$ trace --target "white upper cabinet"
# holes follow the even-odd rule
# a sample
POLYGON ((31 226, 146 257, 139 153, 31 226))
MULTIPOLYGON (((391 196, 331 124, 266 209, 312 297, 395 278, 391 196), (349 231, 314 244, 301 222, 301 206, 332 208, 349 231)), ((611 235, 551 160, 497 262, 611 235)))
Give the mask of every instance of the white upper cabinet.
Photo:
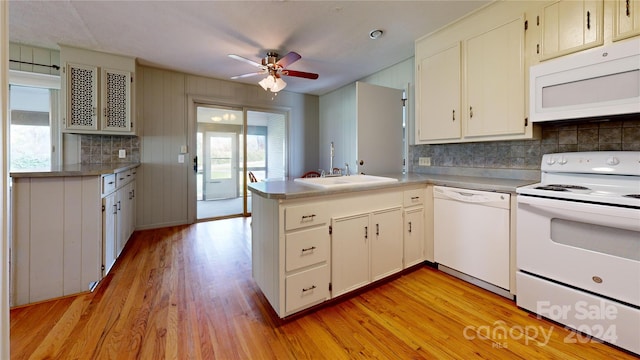
POLYGON ((524 139, 533 137, 533 131, 526 118, 526 71, 531 55, 527 53, 525 44, 526 12, 539 8, 539 4, 529 2, 523 5, 519 2, 495 2, 485 8, 416 41, 416 103, 415 138, 417 144, 524 139))
POLYGON ((542 30, 541 37, 541 59, 544 60, 564 55, 603 44, 603 0, 563 0, 544 5, 540 13, 540 21, 542 30))
POLYGON ((453 46, 420 59, 418 66, 418 100, 419 104, 417 117, 419 122, 416 128, 418 132, 418 139, 426 141, 433 140, 459 139, 461 135, 461 114, 460 110, 461 92, 460 62, 461 58, 460 42, 456 42, 453 46))
POLYGON ((524 134, 525 130, 525 110, 524 31, 524 17, 522 16, 490 30, 472 37, 466 40, 466 81, 464 86, 466 98, 464 130, 464 137, 501 135, 524 134))
POLYGON ((613 40, 619 40, 638 35, 640 34, 640 0, 615 0, 613 36, 613 40))
POLYGON ((136 59, 69 47, 61 46, 61 60, 64 65, 62 80, 62 88, 64 96, 61 101, 61 113, 63 120, 63 132, 72 133, 95 134, 135 135, 134 118, 134 91, 133 85, 136 59))

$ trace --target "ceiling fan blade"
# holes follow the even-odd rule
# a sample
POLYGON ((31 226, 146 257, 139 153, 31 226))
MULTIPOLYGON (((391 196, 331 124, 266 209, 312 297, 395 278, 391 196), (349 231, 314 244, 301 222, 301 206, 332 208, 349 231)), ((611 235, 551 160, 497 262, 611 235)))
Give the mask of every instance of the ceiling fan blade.
POLYGON ((304 72, 300 71, 290 70, 283 70, 282 73, 283 75, 311 79, 318 79, 319 75, 315 73, 304 72))
POLYGON ((259 71, 257 72, 244 74, 231 77, 230 79, 237 79, 249 77, 259 75, 265 74, 268 72, 264 71, 259 71))
POLYGON ((282 68, 285 68, 291 64, 299 60, 302 56, 295 52, 290 52, 275 63, 282 68))
POLYGON ((229 54, 228 56, 233 59, 241 61, 256 67, 263 68, 265 67, 261 64, 252 60, 242 57, 238 55, 233 54, 229 54))

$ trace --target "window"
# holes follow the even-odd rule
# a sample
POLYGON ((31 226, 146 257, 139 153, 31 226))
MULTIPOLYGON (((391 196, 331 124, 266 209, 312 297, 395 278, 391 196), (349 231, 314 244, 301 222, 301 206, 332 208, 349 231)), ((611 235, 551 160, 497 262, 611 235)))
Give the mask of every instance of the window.
POLYGON ((51 137, 50 114, 50 90, 47 89, 12 85, 10 89, 10 170, 31 169, 40 169, 51 168, 51 137))
POLYGON ((60 138, 57 123, 59 77, 55 76, 16 72, 11 71, 10 75, 9 98, 10 121, 9 136, 9 170, 24 170, 49 169, 53 165, 59 164, 60 155, 54 150, 59 148, 60 138))

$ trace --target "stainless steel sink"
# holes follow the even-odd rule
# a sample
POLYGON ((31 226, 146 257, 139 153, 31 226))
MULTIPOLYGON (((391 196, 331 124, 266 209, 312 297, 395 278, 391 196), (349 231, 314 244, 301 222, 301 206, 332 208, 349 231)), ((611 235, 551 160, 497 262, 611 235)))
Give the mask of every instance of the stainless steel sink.
POLYGON ((395 178, 384 177, 368 175, 354 175, 350 176, 329 177, 307 178, 297 178, 293 180, 310 186, 326 189, 331 189, 347 187, 355 187, 377 185, 396 182, 399 181, 395 178))

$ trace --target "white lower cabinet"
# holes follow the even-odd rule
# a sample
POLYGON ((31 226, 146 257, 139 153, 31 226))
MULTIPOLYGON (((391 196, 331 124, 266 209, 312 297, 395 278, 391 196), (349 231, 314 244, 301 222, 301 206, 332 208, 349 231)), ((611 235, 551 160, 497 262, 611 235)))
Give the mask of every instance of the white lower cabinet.
POLYGON ((425 207, 429 204, 425 187, 420 187, 415 189, 409 189, 404 191, 403 204, 403 230, 404 234, 403 237, 404 241, 403 248, 403 267, 407 268, 420 263, 427 259, 426 252, 426 247, 427 239, 425 229, 427 222, 425 207))
POLYGON ((332 293, 334 297, 338 296, 361 287, 369 283, 370 281, 369 260, 370 256, 369 221, 369 214, 359 214, 359 215, 335 218, 332 221, 332 293))
POLYGON ((103 204, 103 257, 102 276, 106 276, 122 251, 135 228, 135 176, 136 168, 103 177, 104 189, 102 202, 103 204), (115 181, 115 186, 109 184, 112 180, 112 176, 115 181))
POLYGON ((424 252, 425 244, 424 226, 425 224, 425 212, 423 207, 415 207, 410 209, 404 210, 404 269, 420 263, 425 260, 424 252))
MULTIPOLYGON (((404 267, 403 206, 403 187, 286 200, 273 199, 255 194, 252 198, 252 271, 254 279, 277 314, 282 318, 347 293, 401 271, 404 267)), ((413 218, 412 240, 420 243, 412 261, 415 265, 424 259, 423 246, 425 239, 419 239, 422 225, 420 218, 413 218)), ((412 185, 411 191, 426 194, 426 186, 412 185)), ((422 199, 418 207, 422 210, 422 199)), ((408 204, 415 208, 417 204, 408 204)))
POLYGON ((371 244, 371 281, 376 281, 403 270, 403 241, 402 218, 402 206, 396 207, 374 212, 371 216, 371 227, 374 232, 371 244))
POLYGON ((103 251, 102 276, 106 275, 114 264, 118 256, 117 243, 117 216, 118 212, 117 208, 116 193, 111 193, 103 198, 103 243, 102 241, 103 251))

